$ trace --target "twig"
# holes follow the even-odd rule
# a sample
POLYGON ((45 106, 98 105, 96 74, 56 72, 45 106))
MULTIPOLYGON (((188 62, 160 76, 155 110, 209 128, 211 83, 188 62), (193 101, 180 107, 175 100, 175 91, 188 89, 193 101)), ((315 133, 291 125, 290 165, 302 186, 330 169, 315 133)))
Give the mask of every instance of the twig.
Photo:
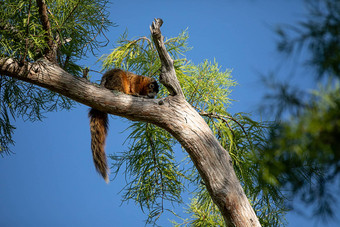
POLYGON ((64 21, 63 20, 62 26, 63 26, 65 22, 69 19, 76 9, 76 7, 77 9, 81 0, 79 0, 76 4, 75 6, 71 11, 64 21))
POLYGON ((102 17, 102 23, 100 24, 100 28, 99 28, 97 33, 94 35, 92 39, 91 39, 82 46, 83 47, 78 48, 77 52, 78 51, 84 49, 88 44, 95 40, 97 36, 102 32, 102 35, 103 33, 104 35, 104 36, 107 40, 107 43, 104 45, 102 46, 106 46, 109 42, 109 40, 102 31, 102 30, 104 26, 104 22, 105 18, 104 19, 103 13, 101 13, 102 17))
POLYGON ((26 26, 26 33, 25 44, 25 48, 24 57, 23 55, 21 63, 23 64, 26 58, 28 50, 28 44, 29 28, 30 19, 31 11, 31 0, 29 0, 28 11, 27 21, 26 26))
POLYGON ((231 117, 232 116, 223 115, 212 113, 201 112, 200 115, 202 116, 206 116, 215 118, 220 119, 227 124, 227 125, 231 130, 231 127, 226 119, 229 119, 233 121, 239 125, 246 136, 248 137, 248 134, 242 124, 238 122, 235 118, 231 117))
POLYGON ((127 40, 122 40, 129 43, 130 45, 136 43, 141 40, 147 40, 149 44, 152 44, 151 40, 145 36, 143 36, 135 40, 131 41, 127 40))
MULTIPOLYGON (((156 150, 155 145, 151 136, 147 133, 147 136, 149 140, 152 154, 152 156, 154 164, 159 172, 160 180, 160 184, 157 185, 160 185, 162 195, 161 198, 161 211, 157 216, 155 219, 157 220, 161 215, 164 211, 164 203, 165 195, 163 181, 163 173, 160 167, 159 168, 159 163, 158 163, 155 151, 156 150)), ((151 123, 146 123, 146 132, 149 132, 148 131, 148 127, 150 124, 151 123)))

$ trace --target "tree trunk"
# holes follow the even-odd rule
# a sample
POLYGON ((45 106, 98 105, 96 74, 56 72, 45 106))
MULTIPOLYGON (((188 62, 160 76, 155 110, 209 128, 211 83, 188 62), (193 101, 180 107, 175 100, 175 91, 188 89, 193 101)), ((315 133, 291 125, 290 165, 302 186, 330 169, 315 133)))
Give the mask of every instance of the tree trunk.
POLYGON ((189 154, 201 176, 213 200, 220 210, 227 226, 238 226, 242 227, 253 226, 261 226, 237 178, 232 165, 232 161, 228 153, 219 143, 205 121, 185 99, 173 67, 173 62, 165 48, 160 30, 162 23, 161 19, 156 19, 150 27, 154 42, 160 57, 162 64, 160 79, 161 83, 166 86, 170 94, 167 98, 159 99, 144 99, 109 90, 94 84, 83 78, 75 77, 66 72, 57 65, 46 60, 42 60, 32 63, 19 64, 16 60, 9 58, 0 58, 0 74, 10 76, 54 91, 81 103, 108 113, 124 117, 136 121, 143 121, 152 123, 167 130, 176 138, 189 154))

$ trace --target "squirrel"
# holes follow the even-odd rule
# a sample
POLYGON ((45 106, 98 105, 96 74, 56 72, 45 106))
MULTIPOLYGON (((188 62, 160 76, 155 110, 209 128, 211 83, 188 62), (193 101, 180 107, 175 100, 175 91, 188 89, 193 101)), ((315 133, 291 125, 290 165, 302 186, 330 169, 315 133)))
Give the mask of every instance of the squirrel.
MULTIPOLYGON (((159 90, 159 87, 155 79, 148 77, 134 74, 134 73, 126 71, 119 69, 113 69, 106 72, 103 76, 101 80, 101 85, 108 89, 113 90, 119 91, 129 95, 138 96, 148 98, 154 98, 157 94, 159 90)), ((101 175, 107 183, 109 182, 107 161, 104 147, 108 129, 108 114, 93 108, 91 108, 88 115, 90 119, 91 143, 91 148, 94 162, 97 172, 101 174, 101 175)))

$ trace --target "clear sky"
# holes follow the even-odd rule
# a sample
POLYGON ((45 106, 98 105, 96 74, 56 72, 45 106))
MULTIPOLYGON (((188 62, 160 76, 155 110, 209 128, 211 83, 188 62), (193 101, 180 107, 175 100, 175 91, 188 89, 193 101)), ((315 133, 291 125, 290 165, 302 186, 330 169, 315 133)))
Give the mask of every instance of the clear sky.
MULTIPOLYGON (((90 144, 89 121, 87 117, 88 107, 78 104, 73 110, 47 114, 42 122, 24 122, 18 118, 14 137, 16 144, 12 149, 16 154, 0 158, 0 226, 8 227, 51 226, 144 226, 145 215, 135 203, 121 204, 121 197, 119 193, 125 183, 125 178, 121 175, 107 185, 96 172, 91 157, 90 144)), ((107 34, 111 43, 99 52, 98 56, 108 53, 119 36, 127 29, 130 38, 149 35, 149 26, 155 17, 163 18, 162 34, 169 38, 177 35, 188 27, 189 37, 189 45, 194 48, 186 57, 196 63, 200 63, 205 59, 217 61, 223 69, 232 69, 233 78, 239 83, 232 93, 232 98, 238 101, 231 106, 230 112, 251 112, 256 116, 257 105, 260 104, 264 89, 260 82, 259 73, 265 73, 279 65, 283 58, 278 55, 275 49, 276 37, 272 29, 279 23, 292 23, 301 18, 304 12, 303 1, 291 0, 270 1, 260 0, 221 0, 201 1, 193 0, 169 1, 159 0, 137 1, 133 0, 127 1, 115 0, 110 7, 111 19, 120 26, 111 29, 107 34)), ((116 117, 111 117, 109 135, 106 147, 108 154, 124 150, 123 142, 128 134, 122 131, 129 125, 129 121, 116 117)), ((309 218, 304 218, 292 212, 286 216, 290 227, 299 226, 313 226, 316 220, 309 218)), ((95 63, 97 59, 92 57, 84 61, 84 65, 99 70, 101 65, 95 63)), ((165 213, 158 224, 165 226, 171 226, 167 219, 174 219, 172 215, 165 213)), ((317 226, 326 226, 322 222, 317 226)), ((339 226, 333 223, 328 226, 339 226)))

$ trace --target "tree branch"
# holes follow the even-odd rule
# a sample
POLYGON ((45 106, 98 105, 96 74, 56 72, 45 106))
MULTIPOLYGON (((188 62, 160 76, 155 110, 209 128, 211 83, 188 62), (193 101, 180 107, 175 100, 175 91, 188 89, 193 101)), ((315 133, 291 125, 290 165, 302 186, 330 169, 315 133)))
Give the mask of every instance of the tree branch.
POLYGON ((232 160, 228 153, 220 144, 205 121, 189 103, 185 99, 181 88, 176 76, 173 61, 165 48, 160 28, 163 23, 162 19, 155 19, 150 28, 152 36, 162 64, 162 71, 160 79, 169 91, 171 96, 168 97, 165 103, 171 107, 170 119, 167 119, 165 127, 181 144, 189 154, 203 181, 213 201, 219 208, 227 226, 238 226, 240 227, 261 226, 255 213, 250 204, 236 175, 232 165, 232 160))
POLYGON ((174 62, 171 58, 166 49, 164 43, 164 38, 161 33, 160 28, 161 27, 163 23, 162 19, 158 18, 153 21, 151 26, 150 27, 151 34, 160 58, 162 66, 161 69, 160 81, 168 90, 171 96, 179 95, 184 99, 184 95, 178 80, 176 76, 176 73, 174 67, 174 62))
POLYGON ((31 8, 31 0, 29 0, 28 11, 27 21, 26 26, 26 31, 25 46, 25 51, 23 56, 22 59, 21 63, 25 63, 24 62, 26 59, 27 54, 28 50, 29 42, 28 43, 29 39, 28 37, 29 35, 29 26, 30 22, 31 8))
POLYGON ((56 42, 55 41, 52 34, 50 22, 48 16, 47 8, 45 0, 36 0, 39 11, 40 20, 45 31, 45 40, 48 46, 49 47, 45 49, 44 54, 47 59, 52 62, 56 63, 57 61, 56 55, 58 46, 58 43, 56 42))
POLYGON ((158 106, 157 100, 140 98, 109 90, 98 85, 91 83, 87 79, 73 76, 65 71, 56 64, 44 59, 41 59, 34 63, 27 62, 23 65, 14 59, 10 58, 0 58, 0 74, 8 76, 34 84, 48 89, 61 94, 76 101, 105 112, 125 117, 131 120, 146 121, 153 123, 155 120, 147 121, 151 117, 146 113, 156 106, 158 106), (140 111, 140 115, 136 114, 136 111, 140 111))

